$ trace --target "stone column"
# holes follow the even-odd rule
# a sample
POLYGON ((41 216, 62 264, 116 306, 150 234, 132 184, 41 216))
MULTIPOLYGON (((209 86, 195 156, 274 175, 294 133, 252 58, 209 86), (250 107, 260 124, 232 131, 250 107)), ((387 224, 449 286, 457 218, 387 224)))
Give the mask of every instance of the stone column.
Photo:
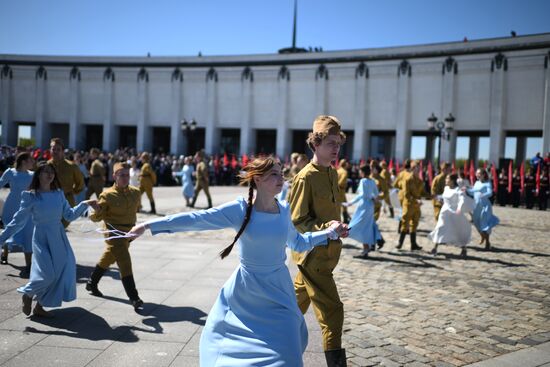
POLYGON ((318 68, 315 75, 316 83, 316 103, 315 116, 319 115, 323 115, 327 114, 327 92, 328 85, 329 75, 327 67, 322 63, 318 68))
POLYGON ((250 68, 246 67, 243 71, 241 78, 242 85, 241 86, 241 120, 240 143, 240 155, 249 154, 254 148, 254 141, 255 139, 254 132, 251 127, 252 117, 253 95, 252 91, 253 83, 253 74, 250 68))
POLYGON ((44 121, 45 115, 45 86, 47 79, 47 73, 46 69, 42 66, 40 66, 37 71, 35 76, 36 84, 36 89, 35 122, 35 132, 36 146, 39 147, 44 148, 48 147, 48 130, 45 125, 47 123, 44 121))
POLYGON ((398 68, 397 108, 396 119, 396 143, 395 156, 400 162, 410 157, 410 149, 411 131, 409 130, 410 100, 409 96, 410 90, 411 65, 407 60, 403 60, 398 68))
POLYGON ((491 77, 490 116, 490 149, 489 160, 497 165, 500 158, 504 157, 504 147, 505 133, 503 128, 504 126, 506 105, 505 96, 505 79, 507 68, 507 59, 503 54, 499 53, 495 57, 492 62, 491 69, 492 72, 491 77))
POLYGON ((286 66, 282 66, 278 75, 278 115, 277 124, 276 147, 276 153, 279 158, 284 161, 286 156, 290 154, 291 144, 291 134, 288 128, 289 121, 289 90, 290 72, 286 66))
MULTIPOLYGON (((442 71, 443 77, 442 104, 441 113, 441 120, 445 121, 446 118, 455 111, 454 97, 455 93, 455 76, 457 73, 458 69, 456 61, 452 57, 448 57, 444 63, 442 71)), ((453 131, 455 138, 451 135, 449 140, 443 139, 441 143, 441 154, 440 161, 446 161, 451 162, 455 159, 456 149, 456 132, 453 131)))
POLYGON ((81 140, 82 133, 79 124, 79 101, 80 83, 81 75, 79 70, 74 66, 70 73, 70 102, 69 125, 69 141, 68 143, 69 147, 76 149, 85 149, 83 142, 81 140))
POLYGON ((147 117, 148 87, 148 72, 143 68, 138 72, 137 81, 137 86, 138 90, 137 99, 137 151, 149 151, 152 146, 152 135, 150 129, 151 129, 148 125, 147 117))
POLYGON ((216 70, 211 68, 207 73, 206 80, 206 115, 205 148, 205 152, 208 154, 213 154, 219 152, 219 131, 216 127, 218 117, 217 112, 217 86, 218 76, 216 70))
POLYGON ((544 100, 543 119, 542 123, 543 127, 543 145, 542 150, 543 154, 550 151, 550 70, 549 66, 550 52, 545 58, 545 62, 544 65, 545 69, 544 74, 545 74, 544 85, 544 100))
POLYGON ((182 154, 186 154, 187 142, 187 137, 184 138, 184 134, 181 129, 182 111, 182 105, 183 101, 182 97, 183 75, 180 69, 176 68, 172 74, 171 81, 172 95, 171 106, 171 153, 179 155, 182 154))
POLYGON ((118 143, 114 141, 114 133, 115 133, 112 119, 113 117, 113 91, 115 78, 115 74, 110 67, 105 70, 103 81, 103 137, 102 150, 113 151, 116 143, 118 143))
POLYGON ((367 82, 369 74, 368 67, 362 62, 356 67, 355 78, 355 95, 354 118, 354 135, 352 159, 358 161, 362 158, 368 158, 368 152, 366 152, 367 140, 366 120, 367 112, 367 105, 366 101, 367 97, 367 82))
POLYGON ((11 83, 13 76, 13 71, 8 65, 4 65, 0 72, 0 119, 2 123, 2 135, 1 144, 13 146, 17 146, 17 127, 13 122, 11 116, 10 104, 11 102, 11 83))

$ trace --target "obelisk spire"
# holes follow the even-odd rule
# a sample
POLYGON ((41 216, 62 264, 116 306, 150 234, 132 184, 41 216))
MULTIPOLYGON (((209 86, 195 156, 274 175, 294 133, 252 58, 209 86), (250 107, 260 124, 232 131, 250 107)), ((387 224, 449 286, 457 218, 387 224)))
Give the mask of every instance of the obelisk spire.
POLYGON ((296 35, 297 17, 297 0, 295 0, 294 3, 294 14, 293 31, 292 48, 295 49, 296 47, 296 35))

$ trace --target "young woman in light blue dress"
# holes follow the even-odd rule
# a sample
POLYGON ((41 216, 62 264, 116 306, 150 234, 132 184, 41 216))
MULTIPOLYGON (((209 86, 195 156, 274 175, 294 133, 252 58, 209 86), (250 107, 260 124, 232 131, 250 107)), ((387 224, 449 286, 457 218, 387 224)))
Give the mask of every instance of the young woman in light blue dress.
MULTIPOLYGON (((19 208, 21 200, 21 193, 29 188, 32 178, 33 172, 31 170, 34 165, 34 160, 29 152, 18 153, 15 162, 15 167, 6 170, 0 179, 0 188, 9 184, 10 190, 4 205, 2 215, 2 222, 6 225, 10 222, 19 208)), ((33 225, 30 217, 21 230, 12 237, 7 239, 3 245, 3 249, 0 262, 3 264, 8 264, 8 251, 13 252, 20 250, 24 253, 26 266, 21 272, 21 277, 28 278, 30 271, 32 252, 32 239, 33 225)))
POLYGON ((83 201, 73 208, 70 207, 60 187, 53 164, 49 163, 41 163, 34 173, 28 191, 22 191, 21 202, 19 209, 0 235, 0 241, 3 242, 23 229, 30 217, 35 227, 32 239, 33 256, 29 282, 16 290, 22 294, 22 310, 26 315, 30 315, 33 297, 37 302, 32 314, 37 316, 52 317, 50 313, 44 310, 43 307, 59 307, 63 301, 67 302, 76 299, 76 264, 74 255, 64 229, 61 218, 71 221, 76 219, 87 209, 88 205, 98 209, 96 200, 83 201))
POLYGON ((182 183, 182 193, 186 201, 186 206, 190 208, 191 201, 194 196, 194 186, 193 182, 192 177, 194 170, 193 166, 191 165, 192 161, 192 157, 185 157, 184 161, 184 165, 180 172, 175 172, 174 175, 175 176, 181 177, 182 183))
POLYGON ((485 249, 491 249, 490 236, 492 228, 499 224, 499 218, 493 215, 492 206, 490 199, 493 193, 491 181, 489 179, 487 171, 485 169, 479 168, 476 172, 476 176, 477 180, 472 188, 466 188, 466 192, 474 198, 475 204, 473 215, 473 222, 481 237, 480 245, 485 243, 485 249))
POLYGON ((357 257, 367 258, 369 251, 374 250, 377 242, 381 248, 384 242, 374 217, 374 209, 375 203, 378 199, 379 193, 375 181, 369 178, 371 171, 369 165, 365 165, 360 168, 361 179, 358 186, 357 194, 353 200, 347 203, 341 204, 347 207, 354 204, 358 203, 358 207, 354 213, 349 224, 349 237, 363 243, 363 253, 357 257))
POLYGON ((248 201, 242 198, 208 210, 178 214, 146 222, 135 227, 130 231, 130 235, 140 236, 149 228, 153 234, 198 230, 233 228, 237 233, 234 242, 221 252, 222 259, 228 255, 238 240, 240 263, 223 287, 209 315, 201 336, 200 347, 200 363, 201 367, 224 366, 303 366, 302 356, 307 344, 307 328, 303 316, 298 307, 290 273, 285 264, 287 246, 297 251, 309 251, 315 246, 326 245, 329 238, 347 235, 347 227, 334 220, 326 231, 299 234, 290 219, 290 211, 287 204, 278 202, 274 197, 281 190, 283 183, 280 163, 271 157, 256 159, 247 165, 240 182, 249 185, 248 201), (253 201, 254 188, 258 193, 253 201))

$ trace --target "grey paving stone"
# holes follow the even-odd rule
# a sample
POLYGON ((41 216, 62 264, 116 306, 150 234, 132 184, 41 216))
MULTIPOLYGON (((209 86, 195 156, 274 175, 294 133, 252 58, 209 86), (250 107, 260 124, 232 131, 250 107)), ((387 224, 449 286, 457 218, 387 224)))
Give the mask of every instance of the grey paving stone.
POLYGON ((78 348, 70 348, 39 346, 33 346, 9 360, 2 367, 19 367, 23 366, 28 367, 32 367, 57 366, 61 367, 84 366, 86 365, 102 351, 78 348))
POLYGON ((133 367, 137 365, 142 366, 170 366, 178 354, 183 349, 184 343, 179 343, 144 341, 137 343, 129 343, 115 342, 110 347, 95 358, 88 366, 92 367, 96 366, 98 367, 110 365, 124 367, 124 366, 133 367))

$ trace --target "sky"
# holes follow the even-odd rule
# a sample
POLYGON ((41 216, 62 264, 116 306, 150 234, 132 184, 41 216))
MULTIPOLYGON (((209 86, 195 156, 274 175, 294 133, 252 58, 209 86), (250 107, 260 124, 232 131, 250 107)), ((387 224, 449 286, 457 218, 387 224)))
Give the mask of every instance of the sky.
MULTIPOLYGON (((0 0, 0 54, 120 56, 196 56, 200 51, 203 56, 276 53, 278 49, 291 46, 294 0, 155 0, 101 0, 87 1, 65 0, 0 0)), ((297 47, 322 47, 324 51, 359 49, 436 43, 499 37, 508 37, 512 30, 521 35, 550 32, 550 0, 298 0, 297 47)), ((531 139, 527 144, 528 155, 533 151, 537 152, 540 139, 531 139)), ((457 148, 457 157, 468 152, 468 144, 462 141, 457 148)), ((413 144, 411 155, 423 156, 423 145, 413 144)), ((488 154, 488 145, 480 141, 480 158, 485 159, 488 154)), ((506 148, 507 152, 515 151, 511 141, 506 148)))
MULTIPOLYGON (((133 0, 102 0, 86 1, 64 0, 1 0, 0 23, 0 54, 88 55, 109 56, 142 56, 149 53, 153 56, 196 56, 200 50, 203 56, 273 53, 280 49, 291 45, 294 0, 159 0, 155 1, 133 0)), ((298 0, 298 16, 297 47, 322 47, 324 51, 422 44, 456 41, 509 36, 512 29, 519 35, 550 32, 550 0, 377 0, 298 0)))

